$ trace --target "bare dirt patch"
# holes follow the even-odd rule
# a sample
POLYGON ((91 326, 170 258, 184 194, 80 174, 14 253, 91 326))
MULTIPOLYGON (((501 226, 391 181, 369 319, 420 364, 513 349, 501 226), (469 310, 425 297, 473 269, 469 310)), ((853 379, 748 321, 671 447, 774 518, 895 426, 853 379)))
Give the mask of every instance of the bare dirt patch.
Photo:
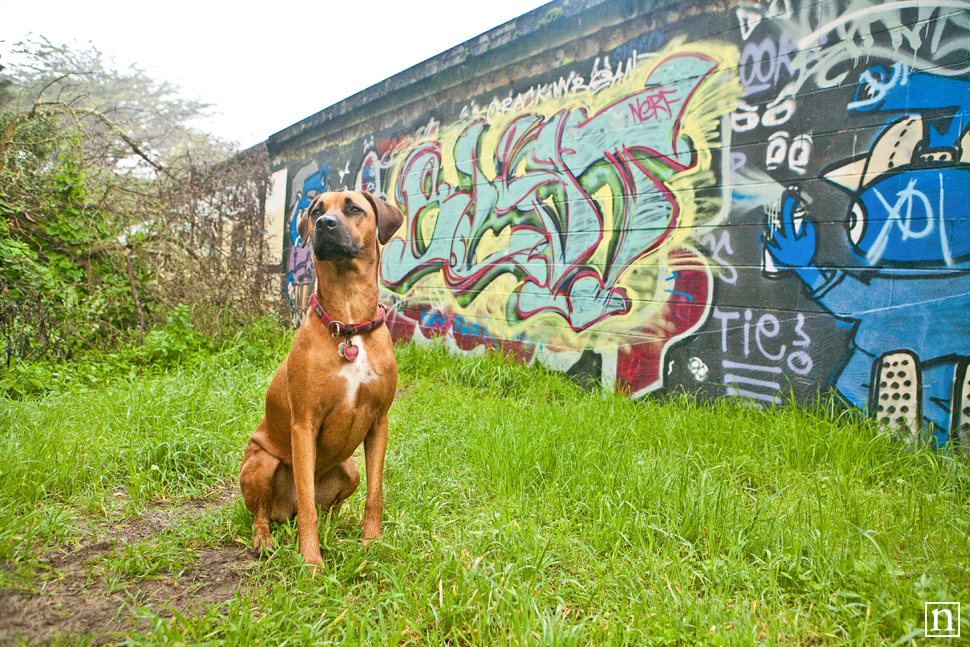
POLYGON ((123 642, 125 633, 132 630, 151 630, 150 622, 143 617, 145 611, 163 618, 172 617, 172 611, 189 612, 225 602, 239 590, 246 572, 257 564, 252 553, 243 546, 204 548, 185 560, 190 566, 179 571, 161 570, 148 577, 131 579, 107 577, 98 566, 113 558, 128 545, 151 540, 177 520, 200 514, 231 502, 233 494, 229 490, 219 493, 218 498, 190 502, 184 505, 151 507, 140 517, 98 529, 99 540, 71 547, 66 546, 49 551, 41 557, 40 578, 24 589, 0 589, 0 645, 48 644, 57 638, 74 638, 95 645, 123 642))

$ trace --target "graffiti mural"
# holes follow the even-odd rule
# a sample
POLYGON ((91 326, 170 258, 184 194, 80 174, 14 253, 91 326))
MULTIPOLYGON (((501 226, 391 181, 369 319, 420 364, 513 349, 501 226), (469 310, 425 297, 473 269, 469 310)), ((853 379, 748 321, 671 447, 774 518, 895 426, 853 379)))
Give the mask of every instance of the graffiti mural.
POLYGON ((314 271, 310 247, 304 247, 297 231, 297 227, 299 220, 314 198, 321 193, 325 192, 329 173, 327 167, 317 170, 314 165, 308 165, 296 173, 298 178, 304 178, 301 186, 292 200, 293 206, 291 215, 288 221, 288 228, 290 243, 287 259, 287 277, 285 291, 294 325, 298 325, 302 318, 302 314, 307 308, 311 291, 314 284, 314 271))
POLYGON ((837 391, 854 406, 872 409, 883 421, 918 431, 924 418, 933 424, 937 442, 944 442, 953 416, 957 427, 962 423, 959 402, 950 403, 958 367, 965 373, 970 354, 967 337, 952 333, 966 328, 970 304, 970 214, 966 209, 970 196, 970 149, 964 153, 964 140, 969 145, 970 83, 923 74, 910 74, 907 64, 897 62, 889 73, 880 67, 863 72, 856 98, 847 109, 905 113, 879 132, 870 150, 829 170, 822 177, 848 190, 852 204, 844 218, 846 244, 866 268, 858 273, 815 264, 815 227, 809 218, 796 228, 793 215, 801 199, 795 194, 785 194, 781 226, 774 234, 768 248, 775 262, 793 269, 816 301, 832 314, 855 323, 845 365, 836 380, 837 391), (947 108, 956 110, 934 126, 927 116, 947 108), (919 99, 905 101, 911 91, 919 99))
POLYGON ((647 360, 637 348, 638 336, 656 338, 658 325, 671 328, 664 341, 685 333, 706 317, 709 278, 706 264, 686 240, 685 233, 699 224, 714 223, 724 215, 718 199, 700 204, 694 197, 696 188, 716 184, 719 169, 713 167, 710 149, 722 142, 719 121, 733 95, 720 70, 724 57, 695 52, 672 52, 635 72, 585 103, 567 98, 546 103, 546 109, 499 114, 495 120, 472 118, 415 145, 397 168, 393 197, 408 213, 407 236, 391 240, 384 250, 381 273, 384 284, 414 306, 422 302, 477 320, 487 320, 491 336, 512 339, 521 332, 546 353, 582 351, 594 338, 601 349, 612 344, 621 376, 632 377, 631 386, 640 386, 642 371, 623 371, 628 355, 635 353, 637 362, 659 362, 663 344, 647 360), (539 340, 528 332, 542 321, 554 332, 539 340))
MULTIPOLYGON (((767 0, 721 11, 676 2, 662 12, 639 8, 622 24, 609 23, 592 9, 560 3, 564 16, 576 18, 574 40, 535 50, 527 62, 503 67, 501 55, 457 86, 444 69, 458 58, 441 55, 426 83, 450 77, 420 109, 410 102, 398 121, 384 118, 354 128, 308 122, 267 142, 290 181, 287 211, 294 221, 318 191, 346 188, 368 190, 399 205, 407 217, 406 227, 383 248, 380 272, 393 336, 400 341, 442 340, 460 352, 494 348, 633 396, 681 389, 707 397, 740 398, 756 407, 835 396, 845 406, 876 417, 902 438, 970 450, 970 227, 970 0, 915 2, 767 0)), ((287 295, 297 323, 314 279, 292 228, 287 247, 287 295)), ((525 16, 504 38, 541 39, 544 25, 525 16)))

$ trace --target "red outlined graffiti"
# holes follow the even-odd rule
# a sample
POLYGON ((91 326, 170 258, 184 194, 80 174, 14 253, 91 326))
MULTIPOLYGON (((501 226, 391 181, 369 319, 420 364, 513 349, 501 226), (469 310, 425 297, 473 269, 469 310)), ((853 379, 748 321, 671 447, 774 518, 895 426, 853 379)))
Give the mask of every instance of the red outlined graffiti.
POLYGON ((561 317, 578 333, 610 317, 630 313, 631 301, 618 279, 634 262, 662 246, 677 226, 681 207, 667 183, 674 175, 696 167, 696 154, 680 136, 684 114, 694 93, 719 66, 712 57, 694 53, 668 55, 651 70, 639 91, 626 93, 593 113, 584 107, 560 110, 549 116, 526 114, 513 117, 494 139, 493 126, 480 118, 464 128, 448 151, 437 139, 418 145, 401 163, 394 194, 408 215, 407 238, 391 240, 384 252, 381 277, 390 289, 404 293, 425 277, 436 274, 460 304, 468 304, 497 278, 511 274, 518 279, 505 314, 514 321, 552 313, 561 317), (506 244, 485 254, 481 242, 486 236, 505 235, 506 244), (446 159, 452 160, 458 180, 447 181, 446 159), (493 178, 483 170, 490 165, 495 170, 493 178))

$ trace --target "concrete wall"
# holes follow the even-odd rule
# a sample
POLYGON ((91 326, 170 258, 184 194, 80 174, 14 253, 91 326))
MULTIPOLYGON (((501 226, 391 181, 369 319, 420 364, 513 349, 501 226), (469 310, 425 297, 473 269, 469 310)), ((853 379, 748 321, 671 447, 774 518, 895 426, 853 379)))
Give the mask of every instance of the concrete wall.
POLYGON ((970 418, 970 220, 970 137, 966 137, 970 102, 970 2, 766 1, 762 3, 558 0, 381 83, 275 135, 267 141, 276 175, 285 185, 287 292, 298 322, 313 279, 307 251, 294 246, 297 216, 318 190, 365 189, 400 205, 407 223, 383 251, 381 274, 396 339, 441 338, 465 352, 491 346, 635 396, 681 388, 713 397, 745 398, 754 404, 781 403, 791 392, 802 402, 834 392, 849 405, 869 411, 910 434, 925 428, 941 443, 970 418))

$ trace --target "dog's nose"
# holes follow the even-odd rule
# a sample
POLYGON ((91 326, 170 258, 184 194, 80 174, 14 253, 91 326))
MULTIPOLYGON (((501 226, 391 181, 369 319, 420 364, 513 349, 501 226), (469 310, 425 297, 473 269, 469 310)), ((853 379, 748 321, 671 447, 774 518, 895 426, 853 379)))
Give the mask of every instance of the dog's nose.
POLYGON ((328 229, 334 229, 338 224, 338 220, 336 216, 332 215, 323 215, 317 222, 328 229))

